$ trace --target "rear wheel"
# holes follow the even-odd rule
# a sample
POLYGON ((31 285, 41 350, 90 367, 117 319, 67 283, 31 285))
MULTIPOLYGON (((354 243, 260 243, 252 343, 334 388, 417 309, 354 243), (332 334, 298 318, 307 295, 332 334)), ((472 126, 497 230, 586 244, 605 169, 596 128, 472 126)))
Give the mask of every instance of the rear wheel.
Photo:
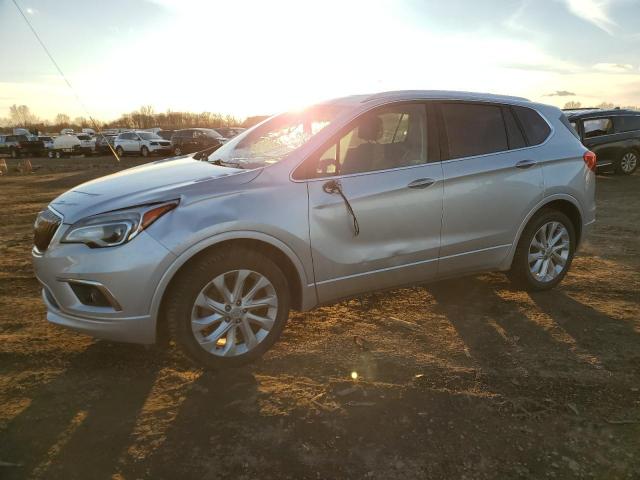
POLYGON ((634 173, 637 168, 638 164, 638 156, 637 152, 631 150, 623 153, 619 161, 616 166, 616 172, 626 175, 630 175, 634 173))
POLYGON ((60 151, 58 151, 55 153, 55 157, 59 159, 62 158, 63 155, 62 154, 60 151))
POLYGON ((288 317, 290 301, 289 290, 285 276, 273 261, 259 253, 245 248, 233 248, 210 253, 180 273, 169 295, 167 302, 167 319, 171 337, 186 356, 201 366, 211 369, 242 366, 259 358, 278 340, 288 317))
POLYGON ((124 156, 124 151, 121 146, 119 146, 115 149, 118 156, 119 157, 120 157, 124 156))
POLYGON ((548 290, 560 283, 569 269, 574 255, 576 242, 575 231, 573 225, 567 216, 557 210, 543 210, 534 216, 526 227, 522 234, 515 253, 509 276, 515 285, 528 290, 548 290))
POLYGON ((174 155, 178 156, 182 155, 182 150, 180 146, 176 146, 174 149, 174 155))
POLYGON ((54 153, 53 151, 49 151, 48 154, 48 158, 54 158, 54 153))

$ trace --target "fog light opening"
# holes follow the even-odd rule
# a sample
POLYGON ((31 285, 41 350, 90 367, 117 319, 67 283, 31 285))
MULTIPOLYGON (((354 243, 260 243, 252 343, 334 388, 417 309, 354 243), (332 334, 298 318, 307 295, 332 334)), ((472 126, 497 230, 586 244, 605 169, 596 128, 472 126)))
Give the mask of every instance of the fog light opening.
POLYGON ((119 311, 121 308, 119 304, 107 289, 102 285, 96 282, 82 281, 71 281, 67 280, 67 282, 80 303, 87 306, 93 307, 112 308, 119 311))

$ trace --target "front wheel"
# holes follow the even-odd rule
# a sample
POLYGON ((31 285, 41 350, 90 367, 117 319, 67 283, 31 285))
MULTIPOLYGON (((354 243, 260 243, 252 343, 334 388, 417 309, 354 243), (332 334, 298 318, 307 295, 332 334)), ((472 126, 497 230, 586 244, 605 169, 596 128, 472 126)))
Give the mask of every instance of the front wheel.
POLYGON ((48 154, 48 158, 54 158, 54 154, 55 155, 53 151, 49 151, 48 154))
POLYGON ((638 164, 638 154, 634 151, 628 151, 623 153, 616 167, 617 172, 626 175, 630 175, 634 173, 637 168, 638 164))
POLYGON ((118 157, 123 157, 124 155, 124 151, 122 147, 121 146, 117 146, 115 150, 118 157))
POLYGON ((180 146, 176 146, 174 149, 174 154, 175 156, 179 156, 182 155, 182 148, 180 146))
POLYGON ((146 157, 145 158, 149 156, 149 149, 145 146, 144 145, 141 149, 141 153, 142 157, 146 157))
POLYGON ((55 153, 55 157, 58 159, 62 158, 63 155, 62 154, 60 151, 58 151, 55 153))
POLYGON ((576 242, 575 231, 573 225, 567 216, 557 210, 543 210, 532 218, 524 230, 518 243, 509 275, 513 283, 527 290, 548 290, 560 283, 569 269, 574 255, 576 242))
POLYGON ((284 327, 289 314, 290 298, 286 277, 275 263, 264 255, 249 249, 233 248, 210 253, 199 259, 180 273, 168 295, 167 306, 167 319, 171 337, 186 356, 201 366, 212 369, 241 366, 258 359, 277 341, 284 327))

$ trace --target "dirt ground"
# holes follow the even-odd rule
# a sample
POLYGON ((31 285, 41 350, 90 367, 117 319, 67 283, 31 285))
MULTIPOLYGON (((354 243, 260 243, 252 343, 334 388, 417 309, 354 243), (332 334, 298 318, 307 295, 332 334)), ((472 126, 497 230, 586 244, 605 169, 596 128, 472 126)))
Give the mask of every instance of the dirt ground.
POLYGON ((129 479, 219 478, 524 479, 557 478, 640 479, 640 176, 598 175, 598 224, 559 289, 534 295, 512 290, 503 274, 490 274, 369 296, 303 314, 293 313, 281 341, 258 363, 244 369, 221 373, 204 373, 179 359, 174 352, 94 340, 48 324, 30 262, 31 228, 36 213, 58 194, 82 182, 141 161, 129 158, 119 167, 110 159, 67 160, 34 159, 35 174, 0 176, 0 478, 129 479))

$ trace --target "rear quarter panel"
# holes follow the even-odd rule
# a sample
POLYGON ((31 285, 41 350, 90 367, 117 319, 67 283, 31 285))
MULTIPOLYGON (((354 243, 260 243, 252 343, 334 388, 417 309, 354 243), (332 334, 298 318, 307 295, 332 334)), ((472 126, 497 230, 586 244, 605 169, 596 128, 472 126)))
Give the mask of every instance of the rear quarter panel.
POLYGON ((559 119, 561 112, 553 107, 540 108, 541 113, 551 122, 555 130, 554 134, 546 146, 543 158, 541 159, 545 188, 545 199, 553 200, 557 198, 568 197, 575 199, 574 203, 580 211, 583 225, 588 225, 595 221, 595 215, 596 209, 595 200, 596 177, 594 172, 588 169, 583 159, 584 154, 587 150, 559 119))

